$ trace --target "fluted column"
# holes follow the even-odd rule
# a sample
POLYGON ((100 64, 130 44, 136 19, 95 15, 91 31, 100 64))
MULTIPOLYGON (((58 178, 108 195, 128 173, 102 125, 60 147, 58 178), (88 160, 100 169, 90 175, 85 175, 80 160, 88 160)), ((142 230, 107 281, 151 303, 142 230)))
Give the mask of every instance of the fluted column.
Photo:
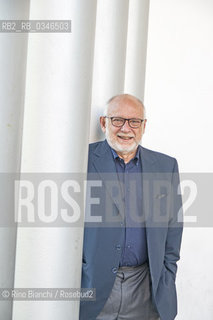
MULTIPOLYGON (((25 109, 22 158, 22 167, 23 179, 26 172, 39 173, 55 173, 86 172, 88 145, 91 96, 92 71, 96 10, 96 0, 87 1, 81 0, 63 0, 59 2, 55 0, 31 0, 30 19, 47 19, 72 20, 72 33, 46 33, 30 34, 29 39, 25 109)), ((15 285, 16 287, 33 288, 79 288, 80 286, 83 226, 79 227, 33 228, 18 228, 15 285)), ((59 319, 64 320, 78 320, 78 302, 70 301, 20 302, 16 301, 14 305, 13 320, 59 319)), ((53 180, 56 175, 52 175, 53 180)))
MULTIPOLYGON (((13 185, 15 174, 18 176, 20 165, 23 114, 25 85, 25 74, 27 47, 27 34, 22 34, 2 32, 0 34, 0 128, 0 188, 1 192, 0 197, 0 210, 1 214, 0 221, 0 288, 13 288, 14 278, 15 259, 16 237, 16 228, 14 222, 14 198, 13 185)), ((0 0, 0 20, 9 20, 28 19, 29 9, 29 1, 25 0, 7 0, 9 1, 0 0)), ((7 320, 11 320, 12 316, 12 302, 8 300, 6 301, 0 301, 0 318, 7 320)))
POLYGON ((92 103, 91 122, 90 141, 96 141, 102 137, 101 131, 99 130, 98 121, 99 115, 103 114, 103 108, 106 101, 113 96, 120 93, 123 93, 124 89, 125 68, 126 54, 127 27, 128 25, 128 14, 129 0, 99 0, 97 7, 96 37, 95 44, 94 64, 93 77, 92 103))
POLYGON ((125 76, 125 92, 132 94, 136 96, 143 101, 144 99, 145 77, 147 44, 148 26, 149 4, 149 0, 131 0, 129 6, 128 32, 127 43, 126 65, 125 76))

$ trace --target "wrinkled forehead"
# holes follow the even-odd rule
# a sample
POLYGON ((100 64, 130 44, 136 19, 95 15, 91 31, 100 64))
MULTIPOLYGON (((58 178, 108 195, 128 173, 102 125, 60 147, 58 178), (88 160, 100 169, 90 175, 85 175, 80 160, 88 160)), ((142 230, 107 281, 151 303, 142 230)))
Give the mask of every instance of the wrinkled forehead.
POLYGON ((133 98, 120 98, 118 97, 109 103, 107 110, 108 115, 114 113, 118 114, 119 113, 124 113, 126 114, 134 112, 139 116, 142 117, 144 114, 144 108, 142 104, 137 99, 133 98))

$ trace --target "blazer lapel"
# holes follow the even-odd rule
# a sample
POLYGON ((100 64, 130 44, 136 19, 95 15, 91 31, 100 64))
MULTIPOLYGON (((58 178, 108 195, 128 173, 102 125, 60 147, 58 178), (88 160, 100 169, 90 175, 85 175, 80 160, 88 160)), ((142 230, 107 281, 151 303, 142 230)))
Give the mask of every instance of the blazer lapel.
POLYGON ((120 184, 116 170, 115 164, 111 150, 106 140, 101 144, 100 145, 99 144, 94 153, 95 157, 93 161, 93 164, 101 179, 107 191, 122 217, 123 219, 124 215, 124 200, 123 200, 121 184, 120 184), (116 198, 113 194, 113 190, 117 190, 118 192, 116 196, 116 198))
POLYGON ((156 172, 156 168, 155 163, 156 165, 156 159, 151 155, 153 154, 149 154, 149 151, 140 146, 139 145, 140 151, 140 157, 142 164, 142 173, 143 193, 143 198, 142 196, 143 202, 143 215, 144 213, 146 227, 148 227, 151 221, 150 210, 150 198, 152 195, 152 188, 150 188, 151 182, 152 182, 154 177, 154 173, 156 172))

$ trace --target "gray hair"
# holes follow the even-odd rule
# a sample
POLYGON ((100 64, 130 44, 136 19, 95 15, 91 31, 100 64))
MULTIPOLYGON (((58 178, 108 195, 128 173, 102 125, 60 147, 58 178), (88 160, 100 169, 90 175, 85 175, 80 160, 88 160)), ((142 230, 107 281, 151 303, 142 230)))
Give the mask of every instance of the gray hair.
POLYGON ((146 118, 146 110, 144 105, 142 101, 136 97, 132 95, 128 94, 118 94, 120 95, 116 95, 110 98, 106 103, 104 107, 104 113, 103 111, 104 116, 107 116, 108 114, 108 108, 112 101, 118 98, 131 97, 135 99, 139 102, 143 109, 144 114, 144 118, 146 118))

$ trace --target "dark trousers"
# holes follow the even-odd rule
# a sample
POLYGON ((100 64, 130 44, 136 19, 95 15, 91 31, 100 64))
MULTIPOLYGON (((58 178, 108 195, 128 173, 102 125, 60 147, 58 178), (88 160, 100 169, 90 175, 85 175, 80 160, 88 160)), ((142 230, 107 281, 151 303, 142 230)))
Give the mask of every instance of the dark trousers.
POLYGON ((151 297, 151 285, 149 268, 147 263, 137 267, 120 267, 117 273, 116 277, 115 282, 110 295, 104 307, 101 312, 95 320, 160 320, 159 316, 152 302, 151 297))

